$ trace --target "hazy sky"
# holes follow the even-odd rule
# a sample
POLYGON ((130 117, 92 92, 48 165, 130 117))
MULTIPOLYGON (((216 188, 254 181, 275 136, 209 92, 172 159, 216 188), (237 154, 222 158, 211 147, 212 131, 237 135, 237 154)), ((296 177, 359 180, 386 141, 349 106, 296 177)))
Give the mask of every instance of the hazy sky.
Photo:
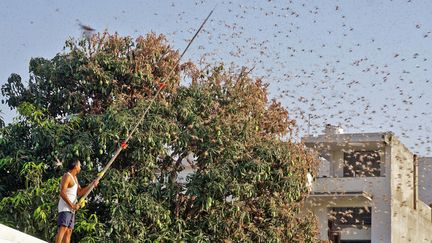
MULTIPOLYGON (((152 31, 166 35, 174 48, 182 50, 211 9, 217 6, 214 14, 185 57, 197 63, 215 63, 223 60, 228 66, 231 62, 238 66, 256 67, 251 74, 270 84, 271 97, 278 98, 291 112, 291 116, 297 120, 302 134, 308 132, 307 121, 311 114, 311 133, 320 133, 325 123, 340 124, 348 132, 376 132, 393 131, 412 151, 431 156, 432 112, 431 80, 432 40, 432 1, 361 0, 353 1, 273 1, 269 0, 253 1, 66 1, 53 0, 37 1, 2 0, 0 4, 0 84, 4 83, 11 73, 17 73, 28 81, 28 64, 31 57, 51 58, 62 49, 65 40, 70 37, 77 38, 81 37, 80 22, 101 31, 105 30, 135 37, 152 31)), ((5 120, 11 122, 14 114, 5 106, 1 106, 5 120)))

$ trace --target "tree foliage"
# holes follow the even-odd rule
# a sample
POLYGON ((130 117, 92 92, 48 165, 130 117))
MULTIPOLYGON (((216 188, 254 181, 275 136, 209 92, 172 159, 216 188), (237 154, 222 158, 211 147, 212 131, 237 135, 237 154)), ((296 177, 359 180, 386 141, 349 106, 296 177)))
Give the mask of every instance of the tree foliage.
POLYGON ((88 40, 67 40, 64 50, 51 59, 33 58, 30 62, 30 79, 26 85, 17 74, 12 74, 1 90, 9 107, 17 109, 19 115, 14 122, 1 129, 0 146, 0 222, 50 241, 55 236, 59 182, 67 160, 78 156, 84 164, 80 178, 81 184, 87 184, 110 158, 111 154, 130 131, 155 94, 160 82, 165 80, 168 85, 157 99, 138 131, 89 199, 87 206, 78 212, 74 240, 86 241, 144 242, 149 241, 251 241, 314 242, 316 229, 314 218, 299 212, 307 191, 305 176, 308 170, 314 170, 316 162, 300 144, 294 142, 291 137, 296 121, 289 119, 287 110, 277 102, 268 100, 266 85, 258 79, 253 79, 244 71, 226 70, 220 65, 199 70, 190 62, 175 67, 179 54, 168 45, 164 37, 152 33, 136 39, 101 33, 88 40), (183 75, 193 81, 187 85, 179 84, 183 75), (181 178, 187 169, 192 171, 185 180, 181 178), (175 70, 174 75, 168 76, 171 69, 175 70))

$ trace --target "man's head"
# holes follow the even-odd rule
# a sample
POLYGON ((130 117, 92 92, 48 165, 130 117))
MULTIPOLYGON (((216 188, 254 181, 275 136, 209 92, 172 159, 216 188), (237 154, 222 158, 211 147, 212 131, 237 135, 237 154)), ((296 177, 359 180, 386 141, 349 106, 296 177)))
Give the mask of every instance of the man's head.
POLYGON ((77 174, 78 173, 79 173, 81 169, 81 164, 79 159, 73 158, 75 159, 71 159, 68 164, 68 170, 70 171, 75 170, 77 174))

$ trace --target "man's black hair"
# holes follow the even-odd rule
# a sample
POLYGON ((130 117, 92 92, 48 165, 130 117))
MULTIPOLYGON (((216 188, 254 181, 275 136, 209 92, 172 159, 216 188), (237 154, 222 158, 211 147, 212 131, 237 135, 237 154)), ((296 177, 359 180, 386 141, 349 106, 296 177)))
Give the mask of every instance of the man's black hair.
POLYGON ((75 167, 76 166, 77 166, 80 160, 77 158, 73 158, 69 160, 68 163, 67 169, 70 170, 74 169, 75 167))

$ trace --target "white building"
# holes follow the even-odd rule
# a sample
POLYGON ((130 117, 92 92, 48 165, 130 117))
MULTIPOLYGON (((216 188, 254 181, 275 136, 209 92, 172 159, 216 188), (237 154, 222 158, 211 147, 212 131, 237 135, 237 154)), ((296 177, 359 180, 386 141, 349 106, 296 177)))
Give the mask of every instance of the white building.
POLYGON ((431 178, 432 158, 418 158, 407 149, 392 132, 380 133, 343 134, 341 130, 333 127, 327 127, 323 135, 315 136, 307 136, 303 140, 306 146, 316 151, 322 161, 318 174, 314 180, 311 193, 306 202, 306 207, 314 212, 318 219, 320 239, 326 242, 330 239, 336 242, 365 243, 392 242, 396 243, 403 242, 432 242, 432 214, 431 209, 427 204, 432 203, 431 178))

